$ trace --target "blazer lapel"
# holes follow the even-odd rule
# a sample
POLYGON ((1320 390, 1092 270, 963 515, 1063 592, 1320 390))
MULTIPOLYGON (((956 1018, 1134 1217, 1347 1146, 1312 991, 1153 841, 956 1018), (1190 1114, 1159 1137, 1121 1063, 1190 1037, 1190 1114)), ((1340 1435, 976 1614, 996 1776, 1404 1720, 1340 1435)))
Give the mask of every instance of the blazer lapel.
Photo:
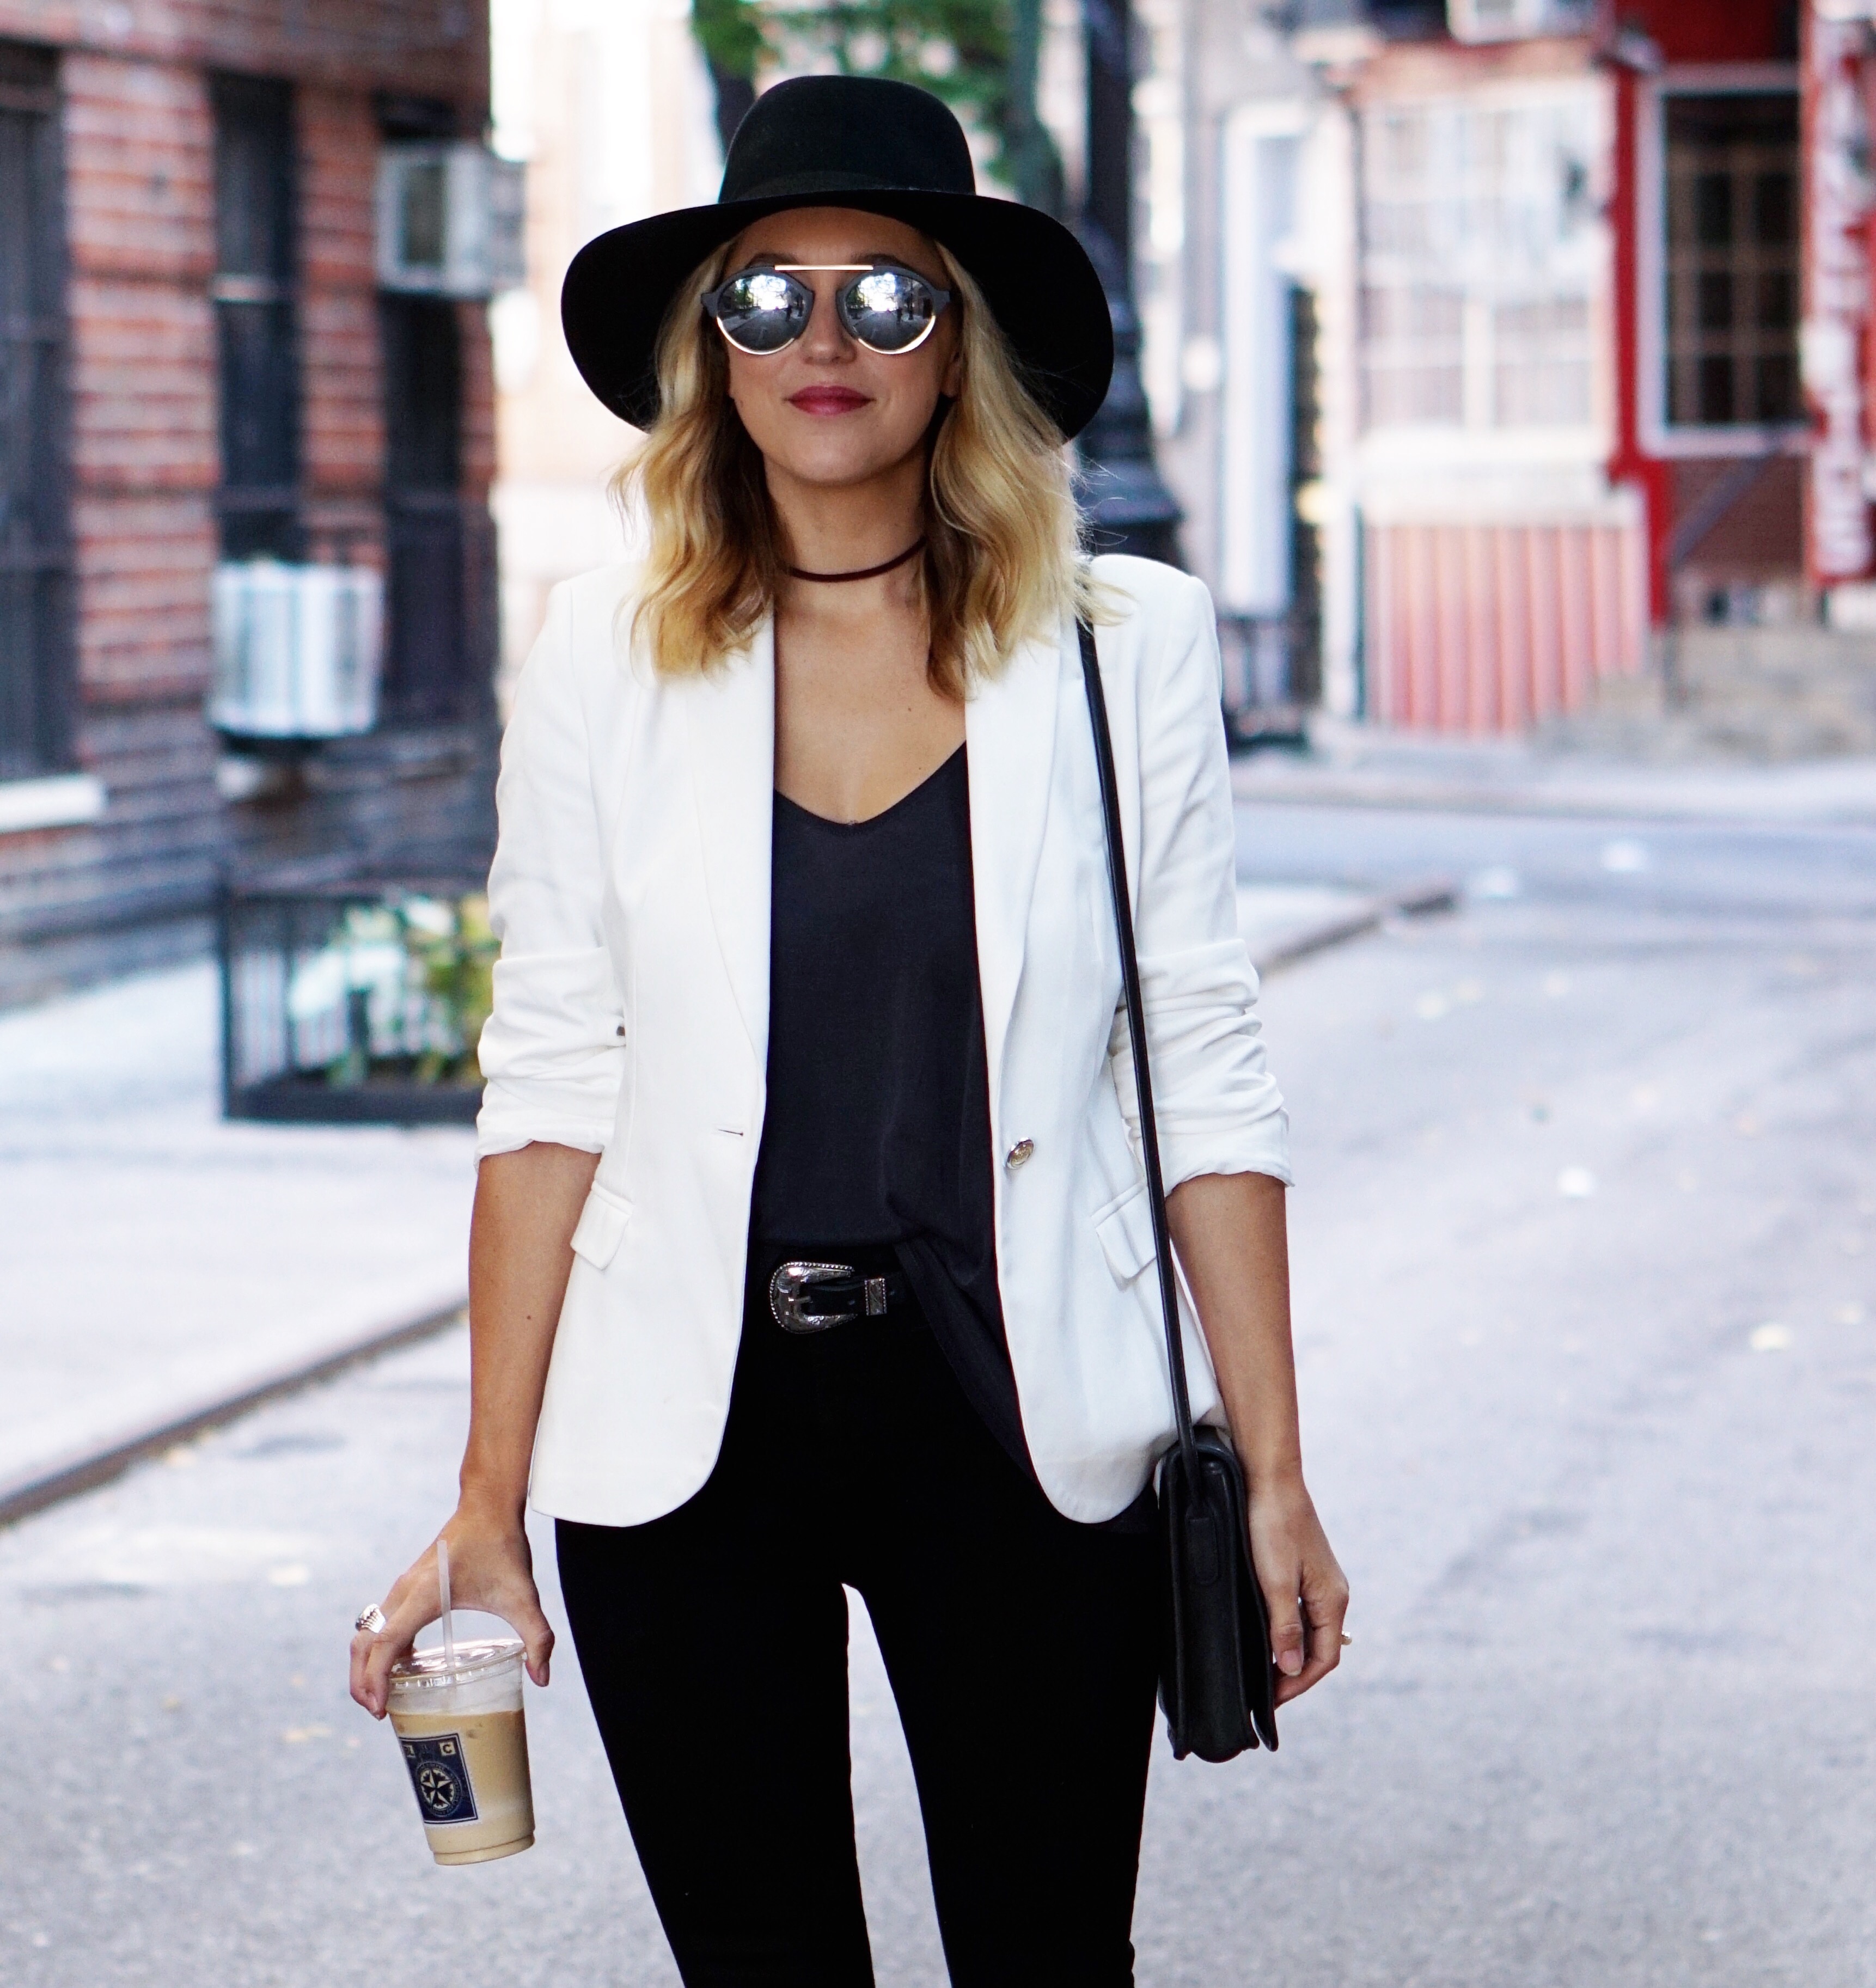
POLYGON ((773 624, 766 618, 747 649, 687 688, 688 747, 712 915, 720 948, 759 1069, 766 1069, 769 1012, 772 840, 774 779, 773 624))
POLYGON ((1057 643, 1034 640, 1019 648, 1002 676, 981 688, 966 706, 966 733, 977 945, 992 1112, 996 1114, 1004 1046, 1023 966, 1028 918, 1041 851, 1052 774, 1062 662, 1057 643))

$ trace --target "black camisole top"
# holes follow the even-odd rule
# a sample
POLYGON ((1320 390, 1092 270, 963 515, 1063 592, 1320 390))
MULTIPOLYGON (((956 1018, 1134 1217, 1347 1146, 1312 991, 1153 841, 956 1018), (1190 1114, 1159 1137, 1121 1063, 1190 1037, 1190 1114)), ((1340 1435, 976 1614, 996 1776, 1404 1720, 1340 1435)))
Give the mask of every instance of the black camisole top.
POLYGON ((855 825, 831 822, 776 794, 774 800, 768 1102, 752 1201, 752 1242, 790 1249, 891 1248, 968 1400, 1005 1449, 1028 1471, 996 1276, 987 1068, 976 952, 965 749, 961 747, 940 769, 886 812, 855 825))

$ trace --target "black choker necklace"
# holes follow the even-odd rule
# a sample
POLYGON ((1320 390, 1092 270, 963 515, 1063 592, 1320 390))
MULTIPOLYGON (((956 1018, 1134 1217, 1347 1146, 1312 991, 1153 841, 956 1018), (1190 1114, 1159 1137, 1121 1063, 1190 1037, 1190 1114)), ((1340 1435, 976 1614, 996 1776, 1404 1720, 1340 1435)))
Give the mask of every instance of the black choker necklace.
POLYGON ((925 548, 927 539, 922 536, 901 554, 880 564, 864 569, 837 573, 816 573, 790 566, 785 569, 791 576, 799 580, 828 583, 860 581, 884 575, 909 561, 925 548))

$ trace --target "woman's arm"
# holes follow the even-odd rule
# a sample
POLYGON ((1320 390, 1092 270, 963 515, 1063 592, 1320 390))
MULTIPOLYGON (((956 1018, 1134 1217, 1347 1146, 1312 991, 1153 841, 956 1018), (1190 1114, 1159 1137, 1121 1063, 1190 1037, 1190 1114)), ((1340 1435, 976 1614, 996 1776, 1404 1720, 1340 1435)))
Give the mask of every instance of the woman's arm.
MULTIPOLYGON (((525 1641, 529 1673, 539 1685, 547 1683, 553 1635, 540 1608, 525 1527, 525 1506, 531 1458, 552 1347, 571 1266, 570 1240, 597 1166, 597 1155, 559 1144, 538 1143, 484 1158, 478 1171, 470 1241, 471 1425, 461 1472, 458 1506, 441 1534, 448 1541, 453 1605, 491 1611, 509 1622, 525 1641)), ((377 1717, 386 1710, 390 1668, 440 1611, 434 1547, 401 1577, 386 1598, 387 1628, 375 1637, 361 1631, 352 1644, 352 1696, 377 1717)))
POLYGON ((1338 1663, 1349 1591, 1303 1480, 1290 1313, 1285 1189, 1283 1182, 1259 1172, 1199 1175, 1174 1188, 1168 1198, 1168 1221, 1212 1358, 1235 1448, 1249 1479, 1251 1543, 1256 1571, 1269 1605, 1281 1703, 1309 1689, 1338 1663))
MULTIPOLYGON (((1137 661, 1131 699, 1110 698, 1117 756, 1125 763, 1131 729, 1140 772, 1139 816, 1129 847, 1138 956, 1151 1058, 1158 1138, 1174 1242, 1194 1297, 1249 1491, 1251 1550, 1270 1615, 1280 1700, 1293 1699, 1337 1665, 1349 1591, 1317 1516, 1303 1477, 1290 1321, 1284 1186, 1289 1178, 1286 1116, 1264 1056, 1256 1011, 1257 979, 1237 929, 1236 826, 1225 741, 1216 717, 1222 676, 1212 604, 1202 583, 1163 567, 1117 560, 1095 567, 1134 595, 1137 661)), ((1137 1094, 1124 1006, 1117 1002, 1109 1050, 1120 1107, 1137 1142, 1137 1094)))

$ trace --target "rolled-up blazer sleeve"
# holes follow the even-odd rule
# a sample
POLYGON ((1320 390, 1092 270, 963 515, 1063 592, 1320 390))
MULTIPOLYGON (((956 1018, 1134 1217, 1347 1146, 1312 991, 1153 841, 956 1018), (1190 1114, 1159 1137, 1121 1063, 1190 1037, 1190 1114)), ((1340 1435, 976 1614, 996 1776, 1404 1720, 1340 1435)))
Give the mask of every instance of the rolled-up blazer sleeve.
MULTIPOLYGON (((1212 601, 1202 582, 1178 576, 1157 638, 1148 637, 1137 682, 1141 809, 1137 849, 1128 853, 1160 1144, 1167 1188, 1200 1175, 1262 1172, 1290 1183, 1287 1113, 1266 1061, 1257 1011, 1258 979, 1237 928, 1235 821, 1220 707, 1222 671, 1212 601)), ((1137 1141, 1139 1120, 1124 1007, 1117 1013, 1110 1048, 1115 1080, 1130 1131, 1137 1141)))
POLYGON ((479 1058, 485 1087, 478 1124, 478 1158, 543 1141, 603 1153, 613 1130, 623 1067, 622 1002, 602 927, 603 857, 586 722, 572 651, 565 588, 553 593, 544 627, 520 674, 515 707, 503 740, 496 794, 499 834, 488 884, 491 925, 502 946, 494 971, 493 1009, 480 1039, 479 1058))

